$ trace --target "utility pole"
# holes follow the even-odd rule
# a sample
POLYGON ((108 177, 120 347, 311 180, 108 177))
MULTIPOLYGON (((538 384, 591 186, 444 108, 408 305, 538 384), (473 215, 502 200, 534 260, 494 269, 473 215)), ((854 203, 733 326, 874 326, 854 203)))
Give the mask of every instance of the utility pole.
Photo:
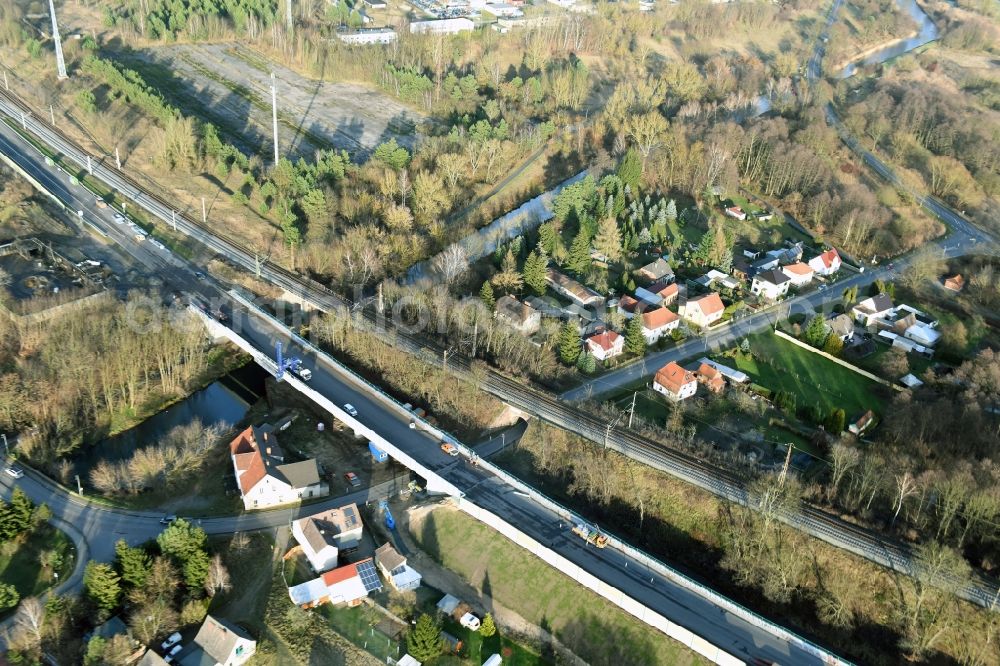
POLYGON ((53 105, 49 105, 50 114, 50 118, 51 124, 54 128, 55 122, 53 105))
POLYGON ((207 224, 207 214, 205 198, 201 196, 202 212, 203 224, 207 224))
POLYGON ((8 81, 7 72, 5 69, 3 72, 4 83, 5 91, 9 91, 9 86, 8 81))
POLYGON ((79 475, 75 475, 75 479, 77 483, 78 489, 78 493, 81 497, 83 494, 82 489, 82 485, 80 481, 79 475))
POLYGON ((4 444, 5 450, 6 455, 9 457, 9 447, 7 438, 5 433, 4 432, 1 436, 4 444))
POLYGON ((27 117, 25 113, 26 112, 21 111, 20 114, 22 126, 23 131, 27 131, 26 123, 26 119, 27 117))
POLYGON ((87 170, 90 175, 93 175, 92 162, 91 156, 87 155, 87 170))
POLYGON ((634 413, 636 403, 637 391, 634 391, 629 416, 628 428, 631 429, 633 421, 634 413))
POLYGON ((274 164, 277 165, 279 161, 278 125, 277 116, 276 86, 274 73, 272 70, 271 75, 272 118, 273 139, 274 149, 274 164))
POLYGON ((176 219, 176 211, 172 210, 171 211, 171 219, 173 230, 175 231, 177 230, 176 219))
POLYGON ((790 464, 792 453, 795 447, 789 442, 786 457, 783 465, 781 473, 780 473, 778 482, 779 488, 783 487, 787 474, 790 464))
POLYGON ((287 30, 290 36, 292 35, 293 29, 292 4, 292 0, 286 0, 286 18, 287 30))
POLYGON ((57 63, 58 79, 63 80, 68 78, 57 22, 54 4, 54 0, 49 0, 49 6, 52 25, 52 33, 57 63))
POLYGON ((121 168, 121 164, 119 148, 116 145, 115 152, 115 156, 117 169, 120 171, 122 167, 121 168))

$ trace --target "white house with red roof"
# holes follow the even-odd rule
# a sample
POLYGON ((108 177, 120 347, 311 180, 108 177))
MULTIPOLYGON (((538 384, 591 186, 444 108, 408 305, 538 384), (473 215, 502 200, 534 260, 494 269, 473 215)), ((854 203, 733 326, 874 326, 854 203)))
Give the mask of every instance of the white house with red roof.
POLYGON ((624 350, 624 337, 613 331, 609 330, 605 330, 586 339, 586 346, 588 351, 598 360, 603 361, 621 354, 624 350))
POLYGON ((841 267, 842 262, 838 252, 834 247, 809 260, 808 264, 816 274, 824 277, 836 273, 841 267))
POLYGON ((672 361, 659 370, 654 377, 653 389, 674 401, 678 401, 694 396, 697 390, 697 379, 695 374, 685 369, 677 363, 672 361))
POLYGON ((681 316, 686 320, 700 327, 706 327, 720 320, 724 313, 725 307, 719 294, 713 292, 702 296, 688 300, 680 309, 681 316))
POLYGON ((647 345, 653 344, 665 335, 679 326, 680 318, 677 314, 664 307, 654 309, 641 314, 643 335, 646 341, 647 345))
POLYGON ((231 457, 237 484, 247 510, 258 509, 296 502, 306 499, 327 496, 329 488, 320 478, 317 463, 312 459, 298 462, 286 463, 284 454, 278 443, 273 427, 266 424, 259 427, 251 426, 239 434, 230 444, 231 457))
POLYGON ((746 212, 739 206, 732 206, 726 208, 724 212, 726 216, 742 221, 746 220, 747 216, 746 212))
POLYGON ((380 581, 372 557, 359 562, 350 564, 325 572, 319 577, 287 589, 292 602, 304 608, 311 608, 326 603, 356 606, 371 592, 383 589, 380 581))
POLYGON ((357 505, 352 503, 341 507, 332 509, 293 521, 291 531, 303 553, 309 561, 314 571, 321 572, 337 567, 339 550, 356 548, 362 537, 363 525, 357 505))

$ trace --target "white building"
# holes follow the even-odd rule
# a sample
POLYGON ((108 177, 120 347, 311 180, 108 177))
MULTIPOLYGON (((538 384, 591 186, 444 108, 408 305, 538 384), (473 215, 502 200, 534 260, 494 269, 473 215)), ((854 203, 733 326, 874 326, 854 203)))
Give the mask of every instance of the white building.
POLYGON ((653 344, 663 337, 679 327, 680 319, 678 315, 664 307, 645 312, 641 314, 643 335, 647 345, 653 344))
POLYGON ((841 267, 842 262, 838 252, 834 247, 813 258, 808 262, 809 266, 819 275, 825 277, 837 272, 841 267))
POLYGON ((470 19, 462 17, 455 18, 421 21, 417 21, 410 23, 410 32, 416 34, 456 34, 467 31, 472 31, 475 26, 474 22, 470 19))
POLYGON ((389 44, 395 42, 397 38, 397 34, 395 30, 391 28, 386 27, 382 28, 361 29, 349 32, 338 32, 337 37, 340 41, 346 44, 358 45, 389 44))
POLYGON ((182 649, 174 658, 175 663, 184 666, 239 666, 249 660, 256 652, 256 641, 238 627, 226 621, 207 615, 193 641, 182 649))
POLYGON ((760 296, 768 300, 774 301, 787 294, 788 290, 791 285, 791 280, 784 272, 775 269, 757 274, 753 279, 751 287, 751 292, 760 296))
POLYGON ((316 579, 288 588, 289 596, 294 603, 305 608, 311 608, 326 603, 356 606, 371 592, 382 589, 372 558, 359 562, 343 566, 326 572, 316 579))
POLYGON ((523 16, 523 11, 519 8, 513 5, 505 3, 488 3, 483 8, 484 11, 497 17, 512 18, 523 16))
POLYGON ((653 389, 674 401, 678 401, 694 396, 697 390, 697 379, 693 373, 685 369, 675 362, 670 362, 656 373, 653 384, 653 389))
POLYGON ((417 571, 408 566, 406 558, 399 553, 388 541, 375 551, 375 562, 383 577, 398 591, 412 590, 420 586, 422 577, 417 571))
POLYGON ((586 343, 587 350, 598 360, 603 361, 621 354, 624 349, 624 337, 614 331, 606 330, 587 338, 586 343))
POLYGON ((725 308, 719 295, 713 292, 687 301, 680 309, 681 316, 686 320, 700 327, 704 328, 721 319, 724 313, 725 308))
POLYGON ((814 274, 814 270, 807 264, 801 262, 798 262, 781 267, 781 271, 791 280, 791 286, 796 287, 800 287, 808 284, 812 281, 814 274))
POLYGON ((866 299, 853 306, 851 312, 857 322, 866 327, 873 325, 880 319, 884 319, 894 313, 895 309, 891 299, 887 294, 882 293, 866 299))
POLYGON ((249 427, 239 434, 230 444, 231 457, 238 486, 247 510, 265 508, 328 495, 329 487, 321 481, 316 461, 312 459, 293 463, 285 463, 284 456, 271 425, 249 427))
POLYGON ((343 506, 297 520, 292 523, 292 533, 315 572, 321 572, 337 567, 339 550, 356 548, 362 537, 363 526, 356 503, 343 506))

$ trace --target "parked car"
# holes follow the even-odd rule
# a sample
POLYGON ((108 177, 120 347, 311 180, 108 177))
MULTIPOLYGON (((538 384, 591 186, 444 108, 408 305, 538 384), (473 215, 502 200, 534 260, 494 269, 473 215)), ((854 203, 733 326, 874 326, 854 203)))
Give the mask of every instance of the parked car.
POLYGON ((108 206, 107 205, 104 199, 98 196, 95 200, 95 204, 96 204, 98 208, 105 208, 108 206))
POLYGON ((361 482, 358 476, 353 472, 347 472, 344 476, 347 481, 352 487, 356 488, 361 486, 361 482))
POLYGON ((195 273, 196 280, 197 279, 203 282, 206 278, 206 275, 202 272, 199 271, 195 273))
POLYGON ((174 657, 182 650, 182 647, 179 643, 172 648, 170 650, 165 656, 165 660, 167 663, 171 663, 174 657))
POLYGON ((165 515, 159 520, 160 524, 168 525, 177 520, 177 515, 165 515))
POLYGON ((165 651, 170 649, 176 645, 181 639, 181 634, 178 632, 173 632, 161 645, 161 649, 165 651))
POLYGON ((156 247, 161 250, 165 250, 167 249, 163 243, 155 239, 151 239, 150 244, 156 247))
POLYGON ((120 213, 116 212, 113 217, 114 221, 119 224, 120 224, 124 223, 126 219, 125 216, 120 213))
POLYGON ((450 443, 446 442, 442 442, 440 446, 441 450, 445 453, 453 457, 458 456, 460 452, 456 446, 450 443))
POLYGON ((6 474, 16 479, 22 478, 24 474, 23 470, 19 467, 15 466, 9 466, 4 469, 6 474))
POLYGON ((349 403, 348 403, 343 406, 344 411, 348 414, 353 417, 357 417, 358 413, 355 407, 349 403))

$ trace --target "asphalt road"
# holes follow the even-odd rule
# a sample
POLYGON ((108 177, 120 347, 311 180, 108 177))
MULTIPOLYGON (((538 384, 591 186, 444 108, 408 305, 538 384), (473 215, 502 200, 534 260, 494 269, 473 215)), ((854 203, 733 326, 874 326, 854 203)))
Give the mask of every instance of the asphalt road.
MULTIPOLYGON (((229 303, 230 326, 262 351, 269 353, 280 339, 291 354, 299 355, 314 374, 309 384, 338 404, 351 403, 358 411, 361 421, 455 485, 478 504, 495 513, 600 578, 737 656, 766 658, 785 663, 819 663, 811 654, 715 604, 652 570, 647 579, 640 562, 617 550, 598 551, 570 534, 568 525, 561 526, 559 517, 518 494, 514 488, 480 468, 469 465, 465 457, 454 458, 441 451, 438 436, 419 427, 412 429, 406 413, 330 362, 296 346, 283 331, 266 318, 229 303)), ((72 207, 83 211, 85 218, 152 271, 156 271, 170 287, 195 293, 209 299, 224 299, 223 287, 210 280, 200 281, 194 277, 195 266, 145 242, 137 242, 125 224, 115 224, 111 208, 98 209, 85 189, 71 185, 66 174, 54 173, 32 149, 24 144, 9 128, 0 124, 0 150, 17 160, 22 167, 72 207)), ((113 558, 114 542, 123 537, 130 544, 142 543, 161 532, 160 513, 122 510, 86 502, 61 490, 31 470, 17 482, 35 501, 47 501, 57 517, 77 527, 91 558, 104 561, 113 558)), ((292 517, 311 513, 347 502, 376 498, 388 489, 378 487, 302 507, 199 520, 202 527, 211 534, 265 529, 288 523, 292 517)), ((0 491, 6 495, 13 491, 6 478, 0 491)), ((74 574, 72 588, 79 588, 80 567, 74 574)))

